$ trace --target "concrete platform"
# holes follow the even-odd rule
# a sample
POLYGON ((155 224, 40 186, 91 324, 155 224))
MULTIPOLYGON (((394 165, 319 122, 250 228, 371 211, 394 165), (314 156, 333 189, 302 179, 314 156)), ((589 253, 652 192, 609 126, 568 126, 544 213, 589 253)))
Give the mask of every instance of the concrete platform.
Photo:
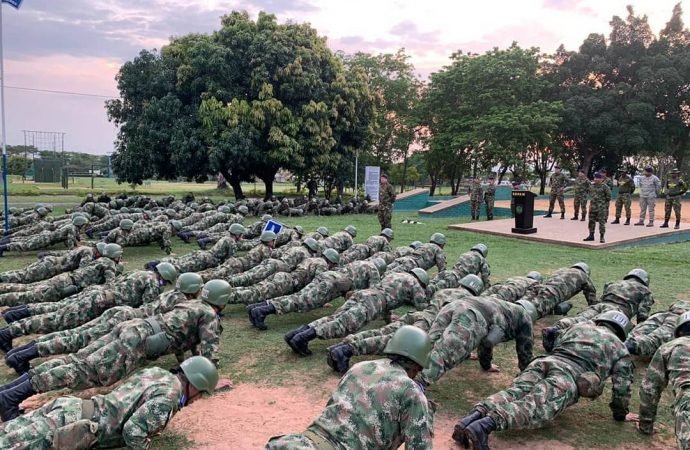
MULTIPOLYGON (((526 235, 512 233, 511 229, 514 225, 514 219, 473 222, 463 224, 451 225, 447 229, 474 232, 539 242, 591 249, 607 249, 690 241, 690 225, 683 223, 678 231, 672 228, 660 229, 659 227, 664 221, 656 221, 655 227, 614 225, 607 224, 604 244, 599 243, 598 228, 595 234, 596 241, 592 242, 584 242, 583 240, 588 234, 587 222, 569 220, 569 218, 562 220, 555 215, 549 219, 538 216, 534 216, 534 225, 537 229, 537 233, 526 235)), ((612 216, 608 222, 613 221, 612 216)))

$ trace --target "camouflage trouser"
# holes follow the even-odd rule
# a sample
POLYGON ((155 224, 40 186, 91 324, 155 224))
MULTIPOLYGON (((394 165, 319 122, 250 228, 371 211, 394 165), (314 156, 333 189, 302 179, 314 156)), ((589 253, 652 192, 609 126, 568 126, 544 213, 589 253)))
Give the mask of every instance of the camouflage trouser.
POLYGON ((674 339, 674 334, 678 315, 671 312, 662 312, 651 315, 648 319, 634 327, 627 339, 636 343, 640 356, 652 357, 661 345, 674 339))
POLYGON ((324 306, 326 303, 339 297, 341 294, 330 280, 322 280, 322 281, 310 283, 309 285, 297 293, 270 300, 268 303, 274 306, 278 314, 282 314, 294 312, 306 312, 324 306))
POLYGON ((484 203, 485 201, 487 219, 493 219, 494 211, 494 209, 495 197, 491 196, 485 196, 484 203))
POLYGON ((596 227, 597 222, 599 225, 599 232, 602 237, 605 233, 607 220, 608 220, 607 209, 606 207, 602 208, 597 208, 591 207, 589 213, 589 217, 588 228, 590 234, 594 234, 596 227))
POLYGON ((561 212, 565 212, 565 207, 564 196, 562 192, 557 192, 551 191, 549 198, 549 207, 548 211, 553 212, 555 205, 556 200, 558 200, 559 207, 561 212))
POLYGON ((291 434, 287 435, 271 437, 265 447, 265 450, 322 450, 312 440, 301 434, 291 434))
POLYGON ((552 313, 555 307, 561 303, 566 301, 570 298, 564 298, 558 290, 544 287, 535 292, 533 290, 521 298, 533 304, 539 313, 539 319, 552 313))
POLYGON ((57 234, 45 234, 41 233, 41 234, 19 241, 11 241, 6 247, 7 251, 18 252, 24 252, 38 250, 46 248, 54 244, 65 242, 68 249, 76 248, 77 243, 67 239, 67 237, 57 234))
POLYGON ((392 223, 391 225, 392 217, 392 206, 385 206, 379 205, 378 212, 378 219, 382 230, 386 228, 392 228, 392 223))
POLYGON ((101 291, 90 291, 88 296, 83 296, 54 312, 32 316, 12 323, 8 327, 9 331, 12 337, 17 337, 32 334, 44 334, 76 327, 90 321, 99 316, 106 310, 114 305, 114 298, 109 299, 105 292, 101 291))
POLYGON ((673 209, 676 221, 680 221, 681 217, 681 201, 680 197, 670 197, 665 199, 664 218, 665 221, 669 221, 671 216, 671 210, 673 209))
POLYGON ((146 360, 145 343, 146 338, 154 334, 152 327, 142 319, 129 321, 118 325, 109 334, 98 339, 77 353, 66 356, 64 363, 58 366, 46 367, 42 364, 30 371, 30 380, 35 391, 44 392, 60 389, 67 387, 72 389, 79 390, 97 386, 109 386, 125 377, 143 365, 146 360))
POLYGON ((497 297, 506 302, 513 303, 522 298, 526 293, 526 288, 521 288, 517 286, 508 284, 506 285, 498 284, 489 287, 484 291, 483 291, 481 295, 485 295, 487 296, 492 295, 497 297))
POLYGON ((187 272, 198 272, 215 267, 220 263, 213 255, 208 252, 202 251, 196 251, 186 255, 176 258, 165 258, 160 261, 163 262, 168 262, 174 265, 180 274, 187 272))
POLYGON ((547 356, 536 359, 531 362, 526 369, 515 378, 511 387, 506 390, 496 393, 475 406, 481 411, 487 412, 496 422, 498 430, 532 428, 542 427, 562 413, 567 408, 578 401, 578 390, 575 380, 579 373, 573 373, 573 367, 559 358, 547 356))
POLYGON ((229 303, 234 304, 249 304, 256 303, 283 296, 288 296, 301 288, 298 277, 294 277, 291 273, 285 272, 280 272, 273 275, 263 282, 253 285, 255 286, 234 289, 231 297, 229 303))
POLYGON ((0 427, 0 448, 18 450, 46 450, 53 449, 53 436, 55 431, 60 428, 76 422, 82 419, 82 399, 75 397, 60 397, 26 414, 4 423, 0 427))
POLYGON ((268 259, 253 268, 242 273, 231 277, 228 280, 231 285, 235 287, 250 286, 256 283, 258 283, 277 273, 288 272, 290 271, 290 266, 286 263, 282 261, 274 259, 268 259))
POLYGON ((565 330, 576 324, 592 320, 596 316, 607 311, 617 311, 622 312, 618 306, 614 304, 602 302, 594 305, 589 306, 575 316, 573 317, 561 319, 554 324, 553 327, 563 330, 565 330))
POLYGON ((205 282, 214 279, 229 279, 233 275, 243 272, 246 269, 242 260, 238 258, 232 258, 225 261, 222 265, 199 272, 205 282))
POLYGON ((686 389, 678 392, 675 399, 674 405, 675 431, 677 446, 679 450, 690 450, 690 393, 686 389))
POLYGON ((481 199, 472 199, 470 202, 471 209, 471 213, 472 217, 479 217, 481 210, 481 203, 482 203, 481 199))
POLYGON ((386 273, 395 272, 408 272, 414 268, 418 267, 417 261, 413 258, 409 256, 405 256, 407 257, 397 258, 394 262, 387 266, 386 273))
MULTIPOLYGON (((36 285, 30 291, 14 292, 5 293, 0 295, 0 306, 10 306, 23 305, 41 302, 49 302, 58 301, 66 296, 60 292, 61 289, 71 285, 71 279, 67 277, 65 278, 54 278, 50 281, 42 284, 36 285)), ((31 285, 23 285, 26 286, 33 286, 31 285)))
POLYGON ((436 315, 423 311, 406 313, 399 319, 383 327, 369 330, 365 330, 348 336, 343 341, 352 345, 354 355, 379 355, 383 353, 387 344, 395 332, 401 327, 405 325, 411 325, 428 332, 436 315))
POLYGON ((627 219, 631 219, 631 202, 632 194, 628 193, 619 193, 616 200, 615 205, 615 216, 617 219, 621 217, 622 213, 623 207, 625 208, 625 215, 627 219))
POLYGON ((587 194, 575 194, 573 199, 574 217, 578 217, 579 211, 582 212, 580 217, 585 218, 587 215, 587 194))
POLYGON ((386 307, 386 299, 383 293, 371 290, 364 290, 357 292, 331 315, 322 318, 310 323, 309 326, 315 329, 317 336, 322 339, 337 338, 342 338, 360 329, 368 323, 387 312, 386 307))
POLYGON ((116 218, 110 218, 100 223, 92 226, 91 225, 91 229, 96 233, 110 231, 118 227, 120 220, 116 218))
POLYGON ((16 270, 0 273, 0 283, 16 283, 27 284, 49 279, 67 270, 60 265, 58 257, 48 256, 40 260, 31 264, 23 269, 16 270))
POLYGON ((477 311, 467 304, 461 301, 457 301, 449 304, 442 308, 430 328, 429 334, 432 344, 429 367, 422 372, 421 377, 427 384, 437 382, 445 372, 457 366, 469 357, 471 352, 477 348, 480 342, 488 334, 488 325, 484 317, 477 311))
POLYGON ((366 259, 370 256, 370 248, 363 244, 355 244, 340 255, 340 261, 341 265, 344 265, 354 261, 360 261, 366 259))
POLYGON ((103 336, 107 335, 117 325, 121 323, 135 318, 139 318, 141 314, 139 310, 125 306, 118 306, 105 311, 101 316, 83 325, 67 330, 51 333, 37 338, 36 343, 38 352, 41 357, 60 354, 75 353, 103 336))

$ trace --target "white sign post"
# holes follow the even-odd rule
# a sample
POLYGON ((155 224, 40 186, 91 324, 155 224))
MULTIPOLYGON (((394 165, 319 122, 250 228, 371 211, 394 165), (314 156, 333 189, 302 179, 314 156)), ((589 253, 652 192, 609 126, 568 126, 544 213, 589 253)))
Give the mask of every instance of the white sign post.
POLYGON ((365 166, 365 195, 370 197, 372 202, 378 202, 379 198, 380 178, 380 166, 365 166))

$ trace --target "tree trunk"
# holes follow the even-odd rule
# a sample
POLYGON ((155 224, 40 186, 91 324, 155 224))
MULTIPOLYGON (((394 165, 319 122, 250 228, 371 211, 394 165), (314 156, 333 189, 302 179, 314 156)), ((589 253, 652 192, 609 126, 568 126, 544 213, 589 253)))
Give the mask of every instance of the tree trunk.
POLYGON ((544 195, 545 191, 546 179, 546 170, 542 170, 539 174, 541 182, 540 185, 540 195, 544 195))
POLYGON ((265 192, 264 201, 268 200, 274 195, 273 190, 273 185, 275 178, 275 174, 277 173, 277 169, 267 169, 257 176, 264 182, 265 188, 265 192))
POLYGON ((499 186, 502 181, 505 175, 508 169, 508 166, 503 166, 499 171, 498 179, 497 182, 499 186))
POLYGON ((437 180, 435 177, 431 177, 430 194, 431 198, 432 197, 435 195, 435 191, 437 187, 437 180))
POLYGON ((591 169, 593 158, 594 160, 595 153, 594 151, 588 150, 584 153, 584 155, 582 163, 582 167, 585 172, 585 173, 589 174, 591 169))
POLYGON ((404 188, 406 180, 406 174, 408 166, 408 160, 407 156, 406 156, 403 163, 403 170, 402 175, 400 189, 400 191, 401 195, 404 191, 404 188))
POLYGON ((240 177, 230 172, 230 171, 226 169, 221 171, 221 172, 232 188, 236 200, 240 200, 245 198, 242 189, 241 184, 240 177))

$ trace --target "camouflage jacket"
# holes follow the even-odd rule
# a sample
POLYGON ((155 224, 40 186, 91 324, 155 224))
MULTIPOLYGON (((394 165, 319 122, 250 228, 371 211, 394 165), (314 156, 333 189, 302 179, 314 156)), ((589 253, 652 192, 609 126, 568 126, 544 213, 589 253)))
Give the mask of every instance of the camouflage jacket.
POLYGON ((623 174, 618 180, 619 194, 633 193, 636 187, 635 186, 633 178, 627 174, 623 174))
POLYGON ((529 288, 539 283, 535 280, 524 276, 515 276, 493 285, 484 291, 483 295, 493 295, 507 302, 513 303, 523 297, 529 288))
POLYGON ((397 247, 394 251, 395 259, 404 257, 409 256, 414 252, 413 248, 409 246, 400 246, 402 247, 397 247))
POLYGON ((589 194, 592 182, 591 184, 590 180, 586 176, 582 175, 577 177, 574 182, 573 189, 575 195, 579 197, 585 197, 589 194))
POLYGON ((106 288, 114 294, 115 305, 125 305, 137 307, 145 303, 149 303, 156 300, 159 296, 161 292, 161 287, 158 281, 157 276, 154 272, 146 271, 135 271, 126 274, 109 284, 106 288))
POLYGON ((608 208, 611 197, 611 192, 608 186, 602 182, 603 183, 593 183, 591 187, 590 196, 590 210, 594 210, 599 211, 608 208))
POLYGON ((396 199, 396 195, 394 187, 390 183, 386 182, 380 184, 379 193, 379 208, 391 208, 396 199))
POLYGON ((407 450, 432 449, 433 419, 432 412, 424 394, 403 368, 388 359, 380 359, 356 363, 344 376, 328 402, 324 411, 308 428, 345 448, 388 450, 397 449, 404 443, 407 450))
POLYGON ((665 186, 665 190, 666 196, 670 198, 679 197, 683 195, 687 192, 687 186, 682 179, 678 178, 679 179, 670 179, 666 181, 665 186))
POLYGON ((401 272, 392 272, 386 274, 378 285, 372 288, 379 291, 384 294, 386 302, 386 310, 390 311, 404 305, 409 305, 418 310, 422 310, 428 306, 428 300, 426 291, 420 284, 416 277, 412 274, 401 272))
POLYGON ((553 173, 550 177, 550 182, 549 182, 552 193, 561 194, 566 186, 568 182, 567 177, 562 173, 553 173))
POLYGON ((681 408, 687 408, 687 401, 681 403, 682 398, 686 396, 687 388, 690 384, 690 337, 685 336, 675 339, 662 345, 655 353, 649 365, 644 378, 640 387, 640 407, 639 422, 640 430, 647 434, 652 434, 654 421, 656 417, 658 404, 663 391, 670 382, 675 400, 673 406, 676 411, 681 408))
POLYGON ((340 254, 340 261, 343 265, 354 261, 361 260, 368 258, 371 254, 371 248, 364 244, 354 244, 349 248, 340 254))
POLYGON ((487 260, 479 252, 471 250, 462 254, 454 265, 452 270, 459 275, 462 274, 461 278, 470 274, 474 274, 480 277, 484 284, 485 289, 490 286, 490 279, 491 269, 487 260))
POLYGON ((264 260, 269 258, 272 250, 273 249, 262 243, 255 247, 250 250, 247 254, 239 258, 242 262, 243 267, 247 270, 257 265, 264 260))
POLYGON ((307 247, 303 246, 299 246, 288 249, 281 254, 280 260, 290 266, 291 270, 294 270, 297 266, 299 264, 306 259, 312 257, 312 253, 307 247))
POLYGON ((234 256, 237 250, 239 241, 236 241, 234 237, 230 236, 225 236, 218 240, 208 252, 217 260, 219 264, 231 257, 234 256))
POLYGON ((323 249, 332 248, 336 250, 340 253, 344 252, 346 250, 353 245, 353 239, 350 234, 344 231, 339 231, 333 235, 326 238, 321 241, 322 247, 323 249))
POLYGON ((125 238, 123 246, 144 246, 154 242, 158 242, 162 250, 169 254, 171 249, 171 243, 170 239, 172 234, 170 225, 165 222, 152 221, 141 225, 142 226, 135 226, 125 238))
POLYGON ((176 290, 161 293, 158 298, 154 301, 142 304, 139 308, 136 308, 136 318, 144 318, 164 314, 173 310, 176 305, 190 301, 186 295, 176 290))
POLYGON ((630 355, 625 346, 612 332, 605 328, 597 326, 592 322, 585 322, 573 326, 557 337, 552 355, 567 362, 572 369, 571 373, 575 379, 584 372, 594 372, 601 381, 601 391, 603 391, 603 386, 608 377, 612 376, 612 399, 609 405, 616 421, 622 421, 628 412, 628 408, 633 380, 633 365, 630 355))
POLYGON ((323 257, 313 257, 304 260, 299 264, 291 274, 296 284, 303 286, 307 284, 320 274, 329 270, 328 268, 328 264, 323 257))
POLYGON ((118 265, 113 260, 103 257, 89 263, 85 266, 69 273, 72 280, 73 284, 79 287, 84 288, 97 284, 102 284, 114 279, 118 274, 118 265))
POLYGON ((470 200, 473 201, 481 201, 483 197, 483 189, 481 183, 477 181, 472 181, 468 189, 468 195, 470 196, 470 200))
POLYGON ((484 195, 484 199, 487 200, 491 200, 495 199, 496 187, 495 183, 491 183, 486 186, 484 195))
POLYGON ((180 408, 180 400, 183 394, 183 386, 177 376, 164 369, 153 367, 133 373, 124 383, 108 394, 94 396, 95 416, 99 417, 97 435, 99 448, 125 447, 136 450, 147 450, 150 446, 152 437, 160 433, 180 408))
POLYGON ((63 270, 68 271, 83 267, 94 261, 94 254, 95 250, 93 247, 81 246, 69 251, 65 255, 60 257, 60 260, 54 263, 61 266, 63 270))
POLYGON ((648 287, 633 278, 628 280, 620 280, 606 283, 601 298, 601 302, 609 303, 615 305, 629 318, 637 317, 638 324, 648 318, 654 301, 652 294, 648 287))
POLYGON ((300 241, 300 236, 295 229, 284 228, 281 233, 278 234, 276 241, 276 246, 282 246, 292 241, 300 241))
POLYGON ((588 275, 578 268, 564 268, 557 270, 549 277, 540 284, 536 284, 530 287, 526 295, 537 295, 541 290, 549 291, 551 294, 556 295, 561 299, 559 303, 568 300, 576 295, 581 291, 587 300, 588 305, 592 305, 598 303, 596 295, 596 289, 588 275))
POLYGON ((363 261, 355 261, 346 265, 337 271, 344 273, 347 278, 352 282, 351 290, 356 290, 365 289, 378 283, 381 279, 380 275, 374 263, 370 260, 365 260, 363 261))
POLYGON ((376 236, 371 236, 366 240, 365 244, 370 250, 370 255, 380 251, 387 251, 385 252, 391 251, 390 243, 387 238, 383 236, 375 235, 376 236))
POLYGON ((219 316, 209 304, 198 300, 194 300, 176 304, 172 310, 164 314, 155 316, 163 330, 172 339, 169 349, 179 355, 190 349, 193 354, 199 354, 209 359, 217 366, 219 359, 219 340, 222 329, 219 316))
POLYGON ((445 253, 441 247, 433 243, 423 243, 421 246, 414 250, 410 257, 416 261, 417 266, 427 270, 435 266, 441 271, 445 270, 447 265, 445 253))

